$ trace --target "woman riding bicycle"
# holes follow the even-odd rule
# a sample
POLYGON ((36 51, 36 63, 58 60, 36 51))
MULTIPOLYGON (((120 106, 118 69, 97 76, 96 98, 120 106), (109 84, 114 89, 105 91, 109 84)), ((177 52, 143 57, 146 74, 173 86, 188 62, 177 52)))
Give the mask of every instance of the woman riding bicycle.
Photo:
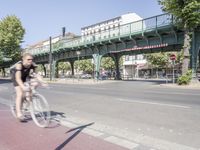
MULTIPOLYGON (((15 86, 16 96, 16 116, 20 122, 23 122, 25 119, 21 111, 22 100, 24 92, 25 91, 29 91, 31 90, 24 85, 24 84, 28 79, 31 80, 33 79, 33 77, 35 78, 41 82, 45 84, 42 80, 42 78, 40 75, 36 74, 36 65, 33 61, 33 56, 29 53, 24 53, 22 57, 22 61, 20 61, 16 64, 14 66, 11 70, 11 78, 13 82, 14 88, 15 86), (32 75, 32 76, 30 75, 31 73, 32 75)), ((32 86, 34 89, 37 85, 36 81, 35 84, 30 85, 32 86)), ((31 93, 29 93, 30 98, 31 100, 31 93)))

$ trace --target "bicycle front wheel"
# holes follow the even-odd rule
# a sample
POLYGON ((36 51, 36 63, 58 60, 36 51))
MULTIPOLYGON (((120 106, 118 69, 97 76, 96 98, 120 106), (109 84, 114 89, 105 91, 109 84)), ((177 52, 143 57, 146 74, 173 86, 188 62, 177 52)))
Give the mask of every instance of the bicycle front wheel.
MULTIPOLYGON (((17 117, 16 113, 17 115, 16 108, 16 93, 12 93, 14 94, 11 94, 11 98, 10 105, 11 112, 14 117, 17 118, 17 117)), ((24 116, 29 116, 27 114, 29 111, 29 102, 25 100, 24 96, 22 99, 21 110, 21 111, 24 116)))
POLYGON ((37 126, 42 127, 47 127, 50 121, 50 116, 51 116, 50 114, 49 105, 47 101, 44 96, 41 96, 43 95, 37 93, 32 96, 32 101, 30 107, 30 112, 33 120, 37 126))

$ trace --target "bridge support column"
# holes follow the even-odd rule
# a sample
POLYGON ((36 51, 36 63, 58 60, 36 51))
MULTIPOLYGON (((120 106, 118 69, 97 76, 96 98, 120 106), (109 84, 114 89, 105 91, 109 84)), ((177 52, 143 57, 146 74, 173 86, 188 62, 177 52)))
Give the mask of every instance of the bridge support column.
POLYGON ((114 58, 115 65, 116 71, 115 76, 115 80, 121 80, 120 72, 119 63, 120 55, 118 54, 113 54, 114 58))
POLYGON ((190 62, 190 66, 192 70, 192 79, 191 83, 198 83, 199 81, 197 75, 197 69, 198 65, 197 67, 198 58, 200 47, 200 31, 197 31, 193 32, 192 38, 191 53, 190 62))
POLYGON ((94 63, 95 67, 95 78, 98 79, 99 77, 99 73, 101 61, 102 55, 98 54, 93 54, 94 63))
POLYGON ((71 66, 72 76, 74 76, 74 63, 75 61, 74 60, 70 60, 69 62, 71 66))
POLYGON ((42 64, 42 66, 44 71, 44 75, 46 78, 46 69, 45 64, 42 64))
POLYGON ((56 70, 56 66, 57 62, 56 60, 53 60, 52 65, 52 79, 55 79, 56 70))
POLYGON ((59 70, 58 65, 59 61, 56 61, 55 64, 55 78, 58 78, 59 76, 59 70))
POLYGON ((198 60, 199 58, 198 62, 198 66, 200 69, 200 48, 198 54, 198 60))

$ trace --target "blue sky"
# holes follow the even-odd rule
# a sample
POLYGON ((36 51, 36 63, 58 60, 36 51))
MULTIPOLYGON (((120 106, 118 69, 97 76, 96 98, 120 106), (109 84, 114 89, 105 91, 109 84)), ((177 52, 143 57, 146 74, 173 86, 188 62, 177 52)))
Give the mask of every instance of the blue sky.
POLYGON ((92 24, 116 17, 129 12, 135 12, 143 18, 149 17, 163 13, 160 8, 161 7, 156 0, 6 0, 2 0, 0 7, 0 19, 8 15, 16 15, 21 21, 26 31, 24 38, 23 48, 27 46, 49 38, 49 36, 55 36, 61 34, 62 27, 66 27, 66 32, 72 32, 76 34, 80 35, 81 27, 87 26, 92 24))

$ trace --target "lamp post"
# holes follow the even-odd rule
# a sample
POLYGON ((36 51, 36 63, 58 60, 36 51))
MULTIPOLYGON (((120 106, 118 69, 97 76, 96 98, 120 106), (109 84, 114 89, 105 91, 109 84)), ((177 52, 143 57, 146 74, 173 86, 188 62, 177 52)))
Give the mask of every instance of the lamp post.
POLYGON ((133 61, 133 54, 131 58, 132 59, 131 70, 131 75, 133 81, 133 64, 134 66, 133 61))
POLYGON ((78 82, 79 80, 79 57, 81 53, 82 52, 78 51, 76 53, 78 56, 78 82))

